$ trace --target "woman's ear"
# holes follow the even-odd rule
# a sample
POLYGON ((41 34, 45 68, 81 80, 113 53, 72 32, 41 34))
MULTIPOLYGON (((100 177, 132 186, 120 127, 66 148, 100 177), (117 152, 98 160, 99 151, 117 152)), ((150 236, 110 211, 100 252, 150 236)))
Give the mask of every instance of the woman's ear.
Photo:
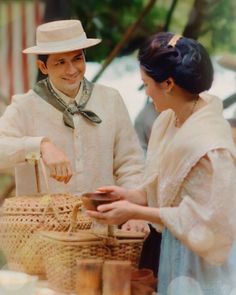
POLYGON ((37 65, 40 71, 45 75, 49 74, 48 73, 47 67, 46 66, 44 62, 38 59, 36 62, 37 65))
POLYGON ((173 79, 173 78, 170 77, 162 83, 164 83, 165 90, 167 94, 171 94, 173 91, 173 90, 175 83, 173 79))

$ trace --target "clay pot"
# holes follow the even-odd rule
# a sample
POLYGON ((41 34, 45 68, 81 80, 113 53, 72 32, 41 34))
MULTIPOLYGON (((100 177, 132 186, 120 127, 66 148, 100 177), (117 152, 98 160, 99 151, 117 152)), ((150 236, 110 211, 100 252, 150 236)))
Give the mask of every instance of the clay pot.
POLYGON ((131 274, 131 285, 132 295, 149 295, 156 291, 157 287, 157 279, 154 277, 153 272, 153 271, 149 269, 136 269, 138 270, 133 270, 131 274))
POLYGON ((118 201, 120 198, 112 194, 108 193, 86 193, 81 196, 81 199, 83 203, 83 205, 87 210, 91 210, 96 211, 98 206, 103 204, 107 204, 116 201, 118 201))
POLYGON ((131 280, 136 281, 148 281, 153 279, 153 271, 151 269, 147 269, 143 268, 144 269, 137 269, 132 271, 131 276, 131 280))

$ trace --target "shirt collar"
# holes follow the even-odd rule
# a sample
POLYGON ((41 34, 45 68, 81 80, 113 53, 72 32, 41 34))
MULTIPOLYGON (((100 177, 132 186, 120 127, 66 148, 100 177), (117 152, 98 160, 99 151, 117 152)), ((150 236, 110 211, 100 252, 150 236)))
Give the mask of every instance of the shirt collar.
POLYGON ((75 98, 72 98, 66 95, 55 87, 51 80, 49 79, 51 85, 53 89, 56 93, 57 94, 61 97, 66 104, 72 104, 75 99, 78 104, 79 104, 79 102, 81 98, 83 89, 83 85, 84 81, 82 80, 81 79, 80 86, 79 90, 75 98))

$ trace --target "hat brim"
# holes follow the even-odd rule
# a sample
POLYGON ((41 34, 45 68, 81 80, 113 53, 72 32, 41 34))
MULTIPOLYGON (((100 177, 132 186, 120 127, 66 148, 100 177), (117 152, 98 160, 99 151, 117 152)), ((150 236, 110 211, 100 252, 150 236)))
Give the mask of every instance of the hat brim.
POLYGON ((226 54, 228 55, 224 55, 219 58, 217 62, 218 62, 218 64, 225 68, 230 69, 228 70, 236 71, 236 55, 232 54, 226 54))
POLYGON ((101 39, 95 39, 89 38, 82 44, 71 44, 69 47, 68 45, 55 47, 49 45, 48 47, 35 46, 24 49, 22 52, 26 54, 52 54, 68 52, 74 51, 76 50, 88 48, 96 45, 100 43, 101 41, 101 39))

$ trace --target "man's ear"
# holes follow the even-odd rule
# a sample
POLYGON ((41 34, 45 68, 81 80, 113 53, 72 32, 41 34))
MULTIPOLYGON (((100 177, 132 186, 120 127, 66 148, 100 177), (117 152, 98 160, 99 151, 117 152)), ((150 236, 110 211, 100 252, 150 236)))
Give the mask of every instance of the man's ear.
POLYGON ((44 62, 38 59, 36 62, 37 65, 40 71, 45 75, 49 74, 48 73, 47 67, 46 66, 44 62))

